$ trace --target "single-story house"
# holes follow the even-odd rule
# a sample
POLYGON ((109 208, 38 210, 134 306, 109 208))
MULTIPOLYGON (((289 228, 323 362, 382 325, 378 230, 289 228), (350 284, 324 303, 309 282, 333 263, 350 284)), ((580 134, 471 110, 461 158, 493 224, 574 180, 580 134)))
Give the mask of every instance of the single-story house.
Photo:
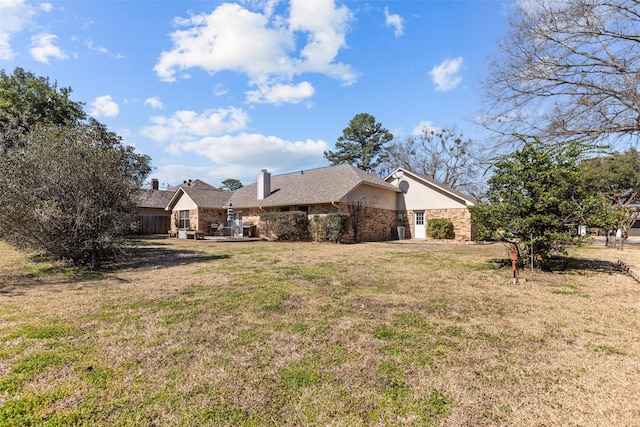
POLYGON ((159 180, 155 178, 151 180, 151 189, 141 189, 136 203, 137 207, 135 220, 137 229, 136 233, 145 235, 150 234, 165 234, 171 227, 172 212, 165 209, 168 204, 179 188, 187 187, 192 188, 217 190, 216 188, 200 180, 186 180, 181 184, 165 190, 159 189, 159 180))
POLYGON ((198 230, 208 233, 215 227, 226 222, 226 206, 233 193, 228 191, 223 191, 201 181, 196 180, 193 185, 183 185, 179 186, 165 207, 166 211, 171 212, 170 234, 177 234, 178 230, 198 230))
POLYGON ((468 206, 474 204, 472 198, 440 184, 424 176, 402 169, 397 170, 384 180, 347 164, 343 164, 271 176, 264 168, 259 174, 256 182, 231 192, 214 189, 203 189, 180 187, 165 208, 172 213, 173 220, 172 229, 193 229, 209 231, 212 227, 226 222, 229 207, 232 206, 234 224, 238 226, 245 224, 258 225, 262 213, 278 211, 302 211, 310 215, 322 215, 330 213, 349 213, 351 207, 359 205, 366 209, 366 219, 361 225, 358 237, 365 241, 386 240, 393 238, 425 238, 425 223, 430 218, 448 218, 454 223, 454 231, 458 240, 470 240, 473 236, 468 206))
POLYGON ((258 222, 261 214, 265 212, 298 210, 305 212, 309 215, 321 215, 331 213, 349 213, 349 205, 361 204, 367 211, 367 221, 363 222, 358 236, 363 240, 386 240, 391 238, 391 228, 397 224, 396 205, 397 195, 401 192, 396 187, 351 165, 344 164, 271 176, 264 168, 258 176, 258 182, 236 190, 230 200, 233 205, 236 220, 247 221, 252 224, 258 222))
POLYGON ((153 234, 166 233, 170 227, 171 217, 171 213, 166 211, 165 208, 176 190, 159 190, 159 183, 157 179, 152 179, 152 189, 141 189, 136 203, 137 207, 135 220, 137 228, 136 234, 153 234))
POLYGON ((409 233, 412 238, 421 239, 425 238, 426 226, 429 219, 438 218, 450 219, 454 226, 455 239, 468 241, 475 238, 475 230, 471 223, 471 212, 468 208, 474 205, 475 199, 438 182, 428 177, 403 168, 398 168, 384 180, 402 190, 398 196, 397 207, 398 214, 406 217, 410 229, 409 233))

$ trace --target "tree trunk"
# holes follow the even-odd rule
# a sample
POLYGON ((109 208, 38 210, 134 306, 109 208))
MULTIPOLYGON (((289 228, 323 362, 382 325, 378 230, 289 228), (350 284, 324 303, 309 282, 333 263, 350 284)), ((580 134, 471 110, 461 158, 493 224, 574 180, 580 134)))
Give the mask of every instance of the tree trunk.
POLYGON ((90 270, 93 271, 99 271, 101 267, 101 258, 102 252, 101 248, 96 248, 91 251, 91 255, 90 270))

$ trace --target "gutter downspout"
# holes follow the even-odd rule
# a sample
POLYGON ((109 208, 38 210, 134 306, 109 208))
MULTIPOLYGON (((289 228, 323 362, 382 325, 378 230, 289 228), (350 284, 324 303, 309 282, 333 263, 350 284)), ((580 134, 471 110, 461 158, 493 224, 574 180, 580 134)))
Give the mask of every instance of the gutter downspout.
POLYGON ((339 205, 335 204, 337 203, 333 201, 331 201, 331 205, 335 207, 337 210, 339 214, 341 211, 339 205))

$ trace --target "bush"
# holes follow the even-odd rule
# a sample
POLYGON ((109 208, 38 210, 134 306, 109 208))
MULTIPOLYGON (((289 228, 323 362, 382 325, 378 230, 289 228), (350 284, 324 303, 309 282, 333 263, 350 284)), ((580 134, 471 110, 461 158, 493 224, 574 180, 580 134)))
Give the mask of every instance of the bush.
POLYGON ((318 242, 323 242, 327 241, 337 243, 348 230, 349 224, 349 215, 337 213, 333 213, 322 216, 318 215, 314 215, 309 223, 309 228, 312 240, 318 242))
POLYGON ((0 220, 0 238, 18 247, 43 253, 55 259, 70 260, 73 264, 99 271, 103 260, 124 254, 130 245, 127 235, 130 231, 138 193, 144 179, 151 169, 149 157, 135 153, 133 148, 122 143, 120 137, 95 120, 86 123, 64 126, 54 125, 38 126, 15 141, 15 145, 4 151, 0 146, 0 198, 2 205, 0 220))
POLYGON ((453 239, 455 236, 453 223, 449 219, 443 218, 436 218, 428 220, 426 233, 430 237, 436 239, 453 239))
POLYGON ((282 241, 305 241, 309 240, 308 226, 309 224, 307 213, 299 211, 291 211, 289 212, 269 212, 261 215, 260 228, 260 234, 265 240, 282 241))

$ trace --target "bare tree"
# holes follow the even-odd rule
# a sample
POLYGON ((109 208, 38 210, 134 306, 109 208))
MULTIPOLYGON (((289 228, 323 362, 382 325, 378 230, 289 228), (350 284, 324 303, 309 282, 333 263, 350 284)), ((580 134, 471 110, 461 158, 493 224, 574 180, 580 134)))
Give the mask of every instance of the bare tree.
POLYGON ((640 0, 520 0, 515 2, 515 11, 510 21, 510 29, 499 45, 501 51, 490 63, 489 74, 483 85, 488 108, 482 120, 487 127, 509 136, 515 133, 557 139, 566 139, 583 137, 636 136, 640 130, 640 94, 638 86, 640 79, 640 0))
POLYGON ((349 214, 349 218, 351 226, 353 233, 354 242, 359 242, 361 235, 360 231, 366 220, 369 209, 369 204, 364 200, 359 200, 357 201, 351 202, 348 204, 349 214))
POLYGON ((391 170, 398 167, 402 167, 424 175, 454 189, 476 194, 479 189, 478 179, 481 163, 481 157, 480 152, 470 138, 466 138, 454 126, 442 129, 424 129, 419 136, 409 136, 405 141, 392 144, 387 150, 387 157, 386 162, 391 170))

